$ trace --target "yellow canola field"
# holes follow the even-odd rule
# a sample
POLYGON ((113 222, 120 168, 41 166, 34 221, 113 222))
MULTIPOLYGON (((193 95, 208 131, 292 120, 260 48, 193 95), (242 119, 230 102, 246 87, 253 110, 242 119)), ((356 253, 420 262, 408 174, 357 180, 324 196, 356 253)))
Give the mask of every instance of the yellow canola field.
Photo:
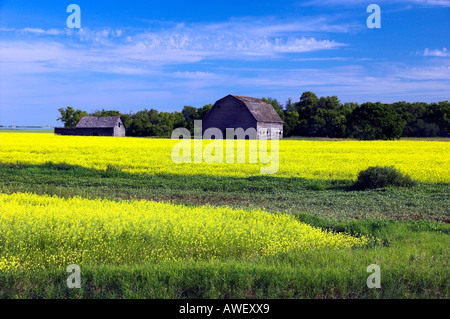
MULTIPOLYGON (((172 148, 179 140, 149 138, 60 136, 42 133, 0 133, 0 160, 4 163, 22 162, 36 164, 41 164, 46 162, 65 163, 103 170, 110 166, 134 173, 194 175, 224 176, 241 177, 260 175, 260 168, 270 164, 251 163, 227 163, 174 163, 171 157, 172 148)), ((279 169, 273 176, 310 178, 317 179, 355 179, 359 171, 374 165, 393 166, 421 181, 432 182, 450 182, 450 143, 442 141, 315 141, 296 140, 279 140, 279 169)), ((207 146, 212 141, 203 141, 203 147, 207 146)))
POLYGON ((0 251, 0 270, 31 269, 54 266, 65 267, 71 264, 134 264, 165 260, 176 261, 189 259, 200 260, 212 260, 220 258, 255 258, 293 251, 304 252, 312 250, 336 249, 367 246, 368 239, 364 237, 358 238, 345 234, 327 232, 300 222, 290 215, 282 214, 274 214, 259 210, 246 210, 207 206, 195 207, 148 201, 115 201, 104 199, 91 200, 78 197, 66 199, 55 196, 39 195, 28 193, 0 194, 0 237, 2 249, 0 251))

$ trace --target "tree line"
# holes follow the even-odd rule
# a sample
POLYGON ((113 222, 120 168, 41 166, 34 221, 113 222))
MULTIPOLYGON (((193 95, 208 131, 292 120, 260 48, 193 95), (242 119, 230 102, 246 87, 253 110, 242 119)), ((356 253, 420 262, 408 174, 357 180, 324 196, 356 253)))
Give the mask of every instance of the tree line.
MULTIPOLYGON (((396 139, 402 137, 434 137, 448 133, 450 125, 450 103, 446 101, 429 103, 419 102, 410 103, 402 101, 389 104, 377 102, 355 103, 341 103, 337 96, 318 97, 312 92, 303 92, 298 102, 288 99, 284 105, 272 97, 262 99, 272 105, 284 122, 284 136, 328 137, 333 138, 380 139, 396 139)), ((170 136, 173 129, 181 127, 187 128, 193 133, 193 120, 201 120, 211 108, 213 104, 208 104, 201 107, 185 106, 181 112, 160 112, 154 109, 145 109, 134 113, 124 114, 114 110, 102 110, 89 113, 69 107, 59 109, 61 116, 57 119, 63 122, 65 127, 74 127, 83 116, 120 116, 127 129, 127 135, 140 137, 149 136, 170 136)))
POLYGON ((188 128, 193 135, 194 124, 194 120, 201 120, 211 108, 213 104, 208 104, 199 108, 191 106, 184 106, 182 112, 160 112, 154 109, 147 109, 141 110, 135 113, 124 113, 114 110, 106 110, 104 109, 89 113, 69 106, 65 108, 58 109, 60 116, 57 120, 63 122, 65 128, 75 127, 79 121, 84 116, 95 116, 99 117, 112 116, 120 116, 126 128, 126 134, 129 136, 143 137, 150 136, 157 136, 166 137, 171 135, 172 131, 176 128, 188 128))

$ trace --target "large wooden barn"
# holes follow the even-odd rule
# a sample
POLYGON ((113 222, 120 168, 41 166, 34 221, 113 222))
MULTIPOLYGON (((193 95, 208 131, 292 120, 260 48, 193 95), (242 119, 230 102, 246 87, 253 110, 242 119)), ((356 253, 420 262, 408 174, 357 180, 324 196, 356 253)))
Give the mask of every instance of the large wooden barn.
POLYGON ((79 121, 75 128, 55 128, 55 133, 62 135, 69 135, 92 136, 126 136, 126 128, 120 116, 101 117, 89 116, 84 116, 79 121))
POLYGON ((283 121, 273 107, 273 106, 260 99, 251 97, 229 95, 217 101, 205 116, 202 123, 202 128, 203 132, 209 128, 217 128, 221 130, 224 138, 226 137, 226 128, 241 128, 245 130, 252 127, 256 130, 249 130, 257 133, 248 137, 251 139, 262 139, 283 138, 283 121))

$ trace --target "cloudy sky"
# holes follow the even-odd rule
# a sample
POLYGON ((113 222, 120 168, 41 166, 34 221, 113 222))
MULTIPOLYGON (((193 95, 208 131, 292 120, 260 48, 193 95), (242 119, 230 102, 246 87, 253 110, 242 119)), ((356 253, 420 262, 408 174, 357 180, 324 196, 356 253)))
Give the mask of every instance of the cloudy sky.
POLYGON ((318 0, 296 1, 236 0, 94 1, 75 0, 65 1, 0 0, 0 125, 57 125, 58 108, 69 106, 89 111, 105 108, 127 112, 150 108, 166 111, 180 111, 184 105, 203 106, 229 94, 275 98, 284 103, 290 97, 296 102, 303 91, 313 91, 319 96, 337 95, 342 102, 361 102, 430 101, 450 100, 450 0, 371 0, 318 0), (377 3, 381 9, 381 29, 367 28, 367 5, 377 3), (81 29, 67 27, 67 6, 73 2, 81 7, 81 29))

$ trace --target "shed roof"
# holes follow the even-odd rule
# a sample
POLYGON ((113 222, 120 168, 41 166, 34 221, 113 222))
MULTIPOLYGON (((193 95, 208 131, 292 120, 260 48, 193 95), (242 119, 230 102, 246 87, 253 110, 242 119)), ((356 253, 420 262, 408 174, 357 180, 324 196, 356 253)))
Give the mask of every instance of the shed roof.
POLYGON ((265 102, 261 99, 250 97, 233 95, 229 95, 239 100, 244 103, 244 104, 255 118, 258 122, 268 122, 283 123, 283 121, 272 105, 265 102))
POLYGON ((120 116, 99 117, 93 116, 85 116, 80 119, 80 120, 76 126, 78 128, 111 128, 115 126, 120 119, 120 116))

